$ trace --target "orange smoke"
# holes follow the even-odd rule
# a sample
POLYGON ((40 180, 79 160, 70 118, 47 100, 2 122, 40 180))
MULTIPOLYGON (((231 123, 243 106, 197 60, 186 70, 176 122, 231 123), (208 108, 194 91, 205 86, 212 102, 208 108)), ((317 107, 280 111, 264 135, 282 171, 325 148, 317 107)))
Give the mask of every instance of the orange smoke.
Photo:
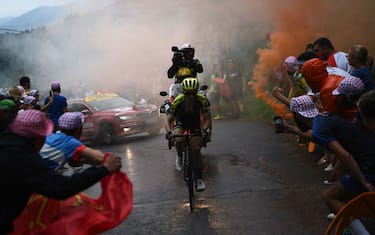
POLYGON ((311 28, 308 21, 309 12, 304 13, 304 9, 312 9, 309 7, 319 8, 315 1, 309 1, 301 3, 300 1, 294 1, 295 3, 292 8, 286 8, 282 6, 275 6, 274 0, 270 9, 274 24, 275 31, 270 34, 269 41, 269 48, 260 49, 256 50, 259 57, 259 62, 255 65, 253 73, 253 81, 251 85, 255 92, 256 97, 262 99, 278 114, 283 116, 290 117, 291 115, 289 108, 279 102, 270 94, 266 92, 269 81, 276 72, 276 68, 280 66, 286 57, 292 55, 297 56, 303 52, 307 44, 311 42, 313 34, 313 31, 308 30, 311 28))
POLYGON ((263 99, 266 103, 272 107, 274 111, 280 115, 284 115, 288 113, 287 107, 278 103, 278 101, 267 92, 267 87, 277 67, 282 63, 287 56, 297 56, 303 52, 307 44, 313 42, 318 38, 323 36, 329 38, 332 42, 336 50, 347 52, 350 47, 355 44, 361 44, 367 47, 369 51, 369 55, 374 55, 372 42, 375 40, 375 33, 369 29, 370 25, 373 20, 373 13, 375 9, 375 5, 372 0, 358 0, 355 4, 349 0, 336 1, 332 0, 289 0, 281 1, 267 0, 262 3, 267 4, 267 9, 271 23, 274 30, 270 35, 268 48, 258 49, 257 52, 259 59, 253 70, 253 80, 249 84, 254 90, 257 98, 263 99))

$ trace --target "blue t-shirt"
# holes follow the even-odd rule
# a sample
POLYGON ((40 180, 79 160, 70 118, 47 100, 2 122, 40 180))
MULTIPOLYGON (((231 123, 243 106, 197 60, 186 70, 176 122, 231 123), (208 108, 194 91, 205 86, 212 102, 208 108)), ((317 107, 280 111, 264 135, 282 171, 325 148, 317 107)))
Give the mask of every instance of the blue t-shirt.
POLYGON ((360 127, 342 118, 332 114, 327 113, 321 114, 315 116, 313 120, 313 128, 312 130, 314 139, 319 143, 326 147, 327 147, 330 142, 337 140, 343 147, 347 151, 351 154, 358 164, 362 171, 375 173, 375 136, 371 132, 366 129, 360 127))
POLYGON ((365 86, 365 92, 372 90, 374 87, 374 85, 372 79, 371 71, 366 67, 361 67, 358 69, 356 69, 352 71, 351 75, 359 78, 362 80, 365 86))
MULTIPOLYGON (((51 106, 48 109, 48 116, 57 128, 58 124, 58 120, 60 116, 64 113, 64 110, 67 106, 67 102, 65 97, 58 94, 54 94, 53 102, 51 106)), ((49 101, 49 97, 46 97, 45 102, 46 105, 49 101)))
POLYGON ((86 147, 83 143, 71 136, 66 135, 60 132, 57 132, 47 136, 45 143, 40 151, 40 155, 47 163, 51 169, 55 170, 66 163, 68 161, 72 159, 76 159, 78 157, 78 153, 86 147))

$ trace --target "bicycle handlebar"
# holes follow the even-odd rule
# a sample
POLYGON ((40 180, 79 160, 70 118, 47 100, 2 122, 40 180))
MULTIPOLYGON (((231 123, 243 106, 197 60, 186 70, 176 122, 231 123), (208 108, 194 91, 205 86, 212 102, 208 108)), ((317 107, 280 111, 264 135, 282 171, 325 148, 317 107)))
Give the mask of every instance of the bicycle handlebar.
MULTIPOLYGON (((188 132, 190 133, 186 133, 178 135, 172 135, 172 139, 171 137, 168 141, 168 146, 170 150, 173 146, 172 141, 174 138, 184 137, 185 139, 185 140, 190 138, 193 137, 202 137, 202 133, 192 133, 188 132)), ((204 139, 203 137, 203 147, 206 147, 207 142, 205 137, 204 139)))

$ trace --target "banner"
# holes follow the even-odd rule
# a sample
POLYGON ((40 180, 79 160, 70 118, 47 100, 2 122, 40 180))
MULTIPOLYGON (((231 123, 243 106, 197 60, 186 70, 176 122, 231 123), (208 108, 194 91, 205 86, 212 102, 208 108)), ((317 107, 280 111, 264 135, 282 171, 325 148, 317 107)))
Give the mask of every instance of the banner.
POLYGON ((133 193, 132 184, 126 174, 119 171, 104 177, 101 181, 102 192, 99 198, 95 199, 91 198, 83 192, 64 200, 57 200, 45 197, 39 194, 33 194, 30 198, 28 203, 18 218, 14 222, 14 231, 11 235, 45 235, 49 234, 70 235, 86 235, 98 234, 111 229, 122 223, 130 213, 133 207, 133 193))

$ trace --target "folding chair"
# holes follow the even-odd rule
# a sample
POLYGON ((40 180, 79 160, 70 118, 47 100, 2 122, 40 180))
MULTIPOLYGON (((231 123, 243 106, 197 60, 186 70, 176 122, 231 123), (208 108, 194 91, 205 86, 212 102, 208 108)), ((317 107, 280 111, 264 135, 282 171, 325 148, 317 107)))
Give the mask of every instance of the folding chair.
POLYGON ((325 232, 325 235, 331 235, 332 232, 335 231, 334 235, 341 235, 350 218, 356 218, 354 219, 374 217, 375 215, 375 192, 367 192, 359 195, 354 198, 344 205, 338 212, 335 217, 328 226, 325 232))

